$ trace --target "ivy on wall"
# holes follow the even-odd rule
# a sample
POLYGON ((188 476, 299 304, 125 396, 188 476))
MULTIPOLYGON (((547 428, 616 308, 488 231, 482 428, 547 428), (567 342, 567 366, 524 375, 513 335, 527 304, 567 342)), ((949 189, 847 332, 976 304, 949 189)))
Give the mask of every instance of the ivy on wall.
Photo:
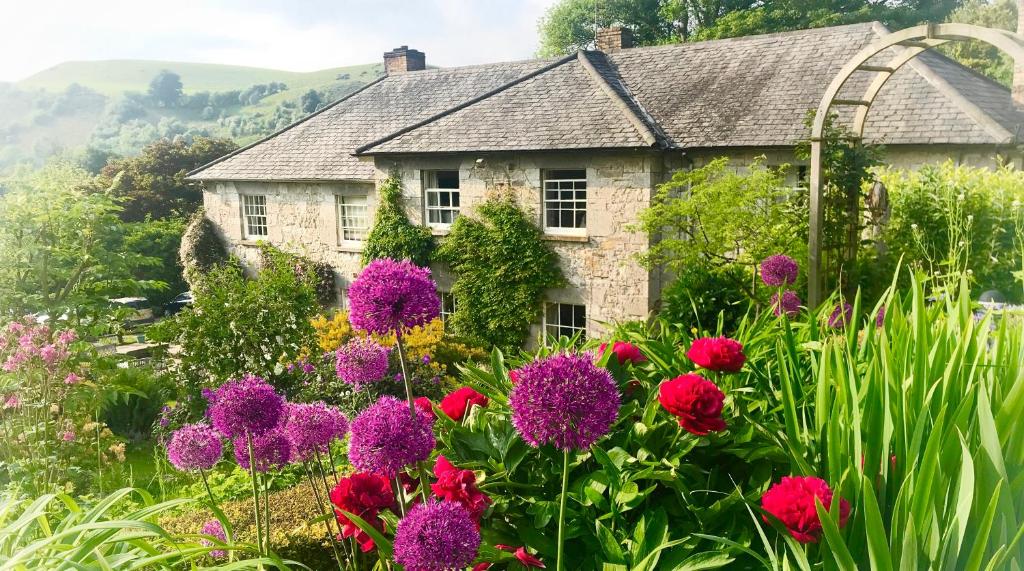
POLYGON ((450 323, 456 333, 478 343, 506 348, 519 348, 528 337, 530 324, 536 322, 542 308, 544 292, 548 289, 564 286, 565 281, 560 268, 557 254, 543 242, 541 232, 528 213, 519 207, 510 195, 491 196, 477 208, 478 218, 462 215, 457 218, 450 233, 437 250, 437 259, 448 264, 457 277, 452 289, 456 302, 456 309, 450 323))
POLYGON ((206 218, 204 209, 199 208, 192 216, 182 236, 179 252, 179 260, 182 267, 185 280, 194 288, 201 276, 214 267, 221 265, 228 261, 229 256, 227 250, 218 235, 214 223, 206 218))
POLYGON ((378 190, 379 202, 372 230, 367 237, 362 259, 364 265, 376 259, 389 258, 397 260, 408 259, 421 267, 429 264, 434 247, 434 241, 429 228, 414 225, 409 219, 402 204, 401 180, 397 175, 393 174, 382 182, 378 190))

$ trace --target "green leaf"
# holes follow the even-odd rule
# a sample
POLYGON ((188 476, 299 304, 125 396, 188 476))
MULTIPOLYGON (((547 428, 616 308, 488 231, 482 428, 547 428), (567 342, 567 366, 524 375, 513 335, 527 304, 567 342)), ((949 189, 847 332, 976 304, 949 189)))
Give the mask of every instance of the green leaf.
POLYGON ((382 559, 391 559, 393 551, 393 543, 383 535, 378 529, 371 525, 360 517, 344 510, 338 510, 348 519, 374 540, 375 547, 382 556, 382 559))
POLYGON ((869 559, 872 569, 876 571, 889 571, 893 570, 891 557, 886 539, 886 532, 884 523, 881 516, 871 483, 866 476, 862 476, 862 493, 861 497, 864 510, 865 527, 869 559))
POLYGON ((604 553, 606 563, 625 564, 626 560, 620 545, 611 531, 599 521, 596 521, 596 534, 603 553, 604 553))
MULTIPOLYGON (((825 538, 838 566, 841 571, 857 571, 857 566, 854 560, 841 536, 838 528, 834 519, 821 503, 819 498, 815 497, 815 505, 825 538)), ((834 498, 834 503, 838 502, 838 498, 834 498)), ((837 507, 834 511, 838 511, 837 507)))

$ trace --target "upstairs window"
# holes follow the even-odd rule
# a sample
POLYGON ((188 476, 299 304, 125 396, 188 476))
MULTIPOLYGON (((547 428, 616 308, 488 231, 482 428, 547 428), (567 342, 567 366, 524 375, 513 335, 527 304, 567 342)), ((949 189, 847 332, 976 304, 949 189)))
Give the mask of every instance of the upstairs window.
POLYGON ((425 211, 427 224, 432 227, 447 228, 453 223, 460 211, 459 170, 432 170, 424 172, 425 211))
POLYGON ((447 325, 449 320, 456 311, 456 302, 452 293, 441 291, 439 293, 441 305, 440 306, 440 317, 443 323, 447 325))
POLYGON ((242 195, 243 223, 243 238, 249 240, 259 240, 267 237, 268 232, 266 195, 242 195))
POLYGON ((587 192, 586 169, 565 169, 544 171, 543 184, 543 199, 545 230, 550 233, 579 234, 585 232, 586 226, 587 192))
POLYGON ((343 244, 355 242, 362 242, 366 239, 368 232, 368 215, 367 196, 336 195, 336 203, 339 243, 343 244))
POLYGON ((546 303, 544 328, 546 337, 550 339, 556 339, 562 336, 571 338, 579 332, 581 342, 586 336, 586 306, 562 303, 546 303))

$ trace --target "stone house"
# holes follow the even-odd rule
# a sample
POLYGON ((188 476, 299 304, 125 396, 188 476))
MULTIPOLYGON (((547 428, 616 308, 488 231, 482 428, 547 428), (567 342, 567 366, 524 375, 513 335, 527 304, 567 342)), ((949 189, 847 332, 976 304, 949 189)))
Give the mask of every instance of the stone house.
MULTIPOLYGON (((806 114, 816 107, 830 79, 857 51, 887 31, 878 23, 872 23, 667 46, 632 48, 628 29, 601 30, 596 49, 566 57, 427 70, 423 53, 403 46, 384 54, 387 75, 289 127, 190 173, 191 180, 205 182, 204 207, 235 255, 254 261, 254 245, 261 240, 331 264, 339 274, 339 304, 345 305, 345 288, 360 269, 360 253, 376 208, 375 184, 393 172, 400 174, 408 215, 443 239, 454 217, 469 213, 491 190, 511 191, 531 213, 561 259, 569 287, 547 293, 547 305, 535 332, 596 334, 605 322, 646 317, 659 301, 662 276, 639 266, 633 256, 648 247, 648 238, 627 228, 650 202, 656 187, 677 169, 694 167, 723 155, 742 165, 763 154, 768 165, 792 164, 790 183, 798 185, 807 170, 794 156, 794 143, 807 137, 806 114)), ((1009 90, 935 53, 917 58, 896 73, 873 106, 865 131, 866 140, 885 143, 888 162, 907 167, 949 159, 981 165, 1020 160, 1016 137, 1024 115, 1014 110, 1009 90)), ((454 279, 442 268, 433 268, 443 294, 454 279)), ((851 95, 864 88, 871 74, 850 84, 851 95)), ((445 312, 456 302, 444 294, 445 312)))

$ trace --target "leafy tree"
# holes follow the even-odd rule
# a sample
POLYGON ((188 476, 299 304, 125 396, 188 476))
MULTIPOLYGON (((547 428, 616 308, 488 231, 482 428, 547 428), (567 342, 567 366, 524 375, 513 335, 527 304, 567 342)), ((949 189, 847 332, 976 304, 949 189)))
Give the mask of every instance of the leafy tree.
POLYGON ((313 89, 311 89, 302 95, 300 101, 300 107, 304 113, 311 113, 317 110, 318 107, 323 103, 319 92, 313 89))
POLYGON ((66 162, 54 162, 35 172, 20 172, 2 183, 7 192, 0 192, 0 314, 13 315, 44 311, 51 315, 61 315, 66 311, 75 314, 104 306, 106 298, 142 293, 165 286, 161 281, 137 279, 141 270, 154 267, 158 260, 124 246, 126 229, 119 219, 120 207, 110 193, 86 191, 92 180, 85 170, 66 162))
MULTIPOLYGON (((949 43, 939 48, 947 55, 962 64, 988 76, 1008 87, 1012 84, 1013 73, 1013 61, 1009 56, 1000 50, 986 43, 972 40, 949 43)), ((1015 0, 968 0, 950 15, 949 21, 1015 31, 1017 24, 1017 4, 1015 0)))
POLYGON ((178 105, 183 95, 183 85, 179 75, 168 70, 162 70, 150 81, 148 95, 159 105, 166 107, 174 107, 178 105))
POLYGON ((102 171, 97 183, 102 188, 109 187, 115 195, 123 200, 122 220, 132 222, 178 216, 188 216, 200 206, 202 199, 202 189, 198 185, 184 181, 186 173, 236 149, 237 145, 232 140, 195 137, 192 142, 161 140, 143 149, 139 156, 111 161, 102 171))
POLYGON ((150 266, 136 268, 133 274, 137 280, 157 280, 168 285, 165 289, 151 293, 148 297, 153 304, 161 306, 188 288, 178 257, 179 250, 186 223, 184 218, 173 217, 156 220, 148 219, 142 222, 125 224, 124 247, 126 251, 136 253, 159 261, 150 266))
POLYGON ((434 247, 434 241, 429 229, 412 224, 408 218, 402 202, 401 179, 396 175, 392 175, 383 181, 378 189, 380 201, 376 213, 373 227, 367 238, 362 258, 364 265, 378 258, 390 258, 398 260, 407 259, 420 266, 428 266, 434 247))

